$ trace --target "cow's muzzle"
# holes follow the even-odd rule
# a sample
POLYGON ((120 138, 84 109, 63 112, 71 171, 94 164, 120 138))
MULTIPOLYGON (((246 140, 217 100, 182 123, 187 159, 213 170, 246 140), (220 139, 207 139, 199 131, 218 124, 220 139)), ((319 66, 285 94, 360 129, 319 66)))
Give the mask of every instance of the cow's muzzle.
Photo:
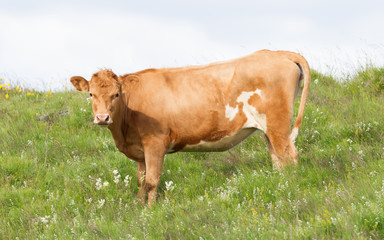
POLYGON ((101 125, 108 125, 112 123, 113 122, 109 114, 96 114, 95 118, 94 119, 94 124, 101 125))

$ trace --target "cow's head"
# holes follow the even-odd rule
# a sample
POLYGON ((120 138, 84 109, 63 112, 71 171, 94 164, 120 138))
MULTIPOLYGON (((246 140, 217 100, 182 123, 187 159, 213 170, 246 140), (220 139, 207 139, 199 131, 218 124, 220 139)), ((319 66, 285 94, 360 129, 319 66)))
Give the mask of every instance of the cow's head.
POLYGON ((88 92, 92 103, 92 107, 94 116, 94 123, 100 125, 108 125, 113 123, 114 115, 115 111, 120 103, 121 96, 121 86, 117 76, 113 72, 109 70, 101 70, 93 75, 90 81, 88 81, 82 77, 78 76, 75 76, 70 79, 71 82, 76 89, 80 91, 88 92))

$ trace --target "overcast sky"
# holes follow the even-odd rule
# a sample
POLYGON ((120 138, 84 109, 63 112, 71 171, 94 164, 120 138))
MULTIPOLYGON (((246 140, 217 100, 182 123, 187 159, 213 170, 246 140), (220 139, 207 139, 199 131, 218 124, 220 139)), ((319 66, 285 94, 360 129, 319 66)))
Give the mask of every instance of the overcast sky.
POLYGON ((119 75, 154 67, 170 67, 205 64, 215 61, 220 61, 242 56, 261 49, 289 50, 299 52, 305 56, 313 69, 326 73, 352 73, 369 62, 377 66, 384 66, 384 1, 344 1, 330 0, 316 1, 294 0, 286 1, 268 0, 262 1, 240 0, 234 1, 210 0, 179 1, 175 0, 159 1, 115 1, 97 0, 35 1, 0 0, 0 76, 10 81, 23 83, 27 86, 39 89, 58 89, 68 83, 71 76, 79 74, 89 79, 92 74, 102 68, 110 68, 119 75))

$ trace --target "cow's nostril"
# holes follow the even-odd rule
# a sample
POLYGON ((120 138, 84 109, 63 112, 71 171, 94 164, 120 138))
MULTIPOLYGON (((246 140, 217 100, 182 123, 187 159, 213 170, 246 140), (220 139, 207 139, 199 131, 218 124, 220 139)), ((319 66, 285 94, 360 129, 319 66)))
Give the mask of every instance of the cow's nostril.
POLYGON ((105 122, 109 122, 110 116, 108 114, 105 119, 105 122))

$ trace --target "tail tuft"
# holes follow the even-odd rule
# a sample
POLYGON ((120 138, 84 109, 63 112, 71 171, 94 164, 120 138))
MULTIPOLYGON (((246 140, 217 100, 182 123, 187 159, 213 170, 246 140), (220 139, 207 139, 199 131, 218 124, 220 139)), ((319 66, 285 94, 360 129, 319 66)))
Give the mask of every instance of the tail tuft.
POLYGON ((299 131, 300 130, 296 127, 294 127, 291 133, 290 138, 293 143, 294 143, 298 135, 299 131))

